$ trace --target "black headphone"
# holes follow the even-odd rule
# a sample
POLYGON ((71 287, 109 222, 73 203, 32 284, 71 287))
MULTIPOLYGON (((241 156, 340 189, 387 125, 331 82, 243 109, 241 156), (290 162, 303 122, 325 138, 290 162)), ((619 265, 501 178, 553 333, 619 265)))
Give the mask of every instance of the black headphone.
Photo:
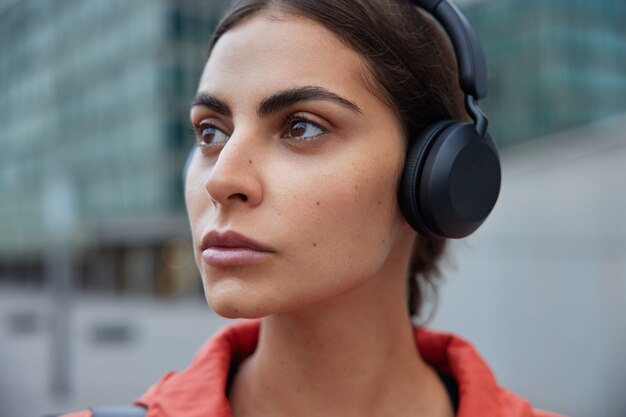
POLYGON ((440 121, 427 127, 411 138, 398 192, 399 205, 409 224, 419 233, 430 237, 451 238, 462 238, 474 232, 485 220, 493 208, 498 197, 501 181, 501 169, 497 150, 494 141, 487 132, 488 121, 478 106, 477 100, 487 95, 487 78, 485 58, 477 36, 459 9, 450 0, 412 0, 412 3, 431 14, 445 30, 454 48, 457 60, 460 86, 465 95, 465 106, 474 123, 465 123, 453 120, 440 121))

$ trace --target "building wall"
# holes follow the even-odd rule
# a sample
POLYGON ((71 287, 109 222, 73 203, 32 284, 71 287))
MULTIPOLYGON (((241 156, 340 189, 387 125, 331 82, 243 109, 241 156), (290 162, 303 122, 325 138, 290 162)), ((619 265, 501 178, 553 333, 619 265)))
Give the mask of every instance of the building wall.
MULTIPOLYGON (((0 122, 4 128, 0 135, 0 277, 8 261, 22 265, 15 274, 22 280, 43 268, 36 267, 50 239, 46 238, 50 211, 46 193, 60 176, 69 186, 76 221, 71 235, 81 246, 127 248, 131 242, 123 239, 126 225, 135 222, 133 242, 139 242, 142 236, 153 244, 162 244, 172 235, 185 236, 181 170, 192 140, 188 132, 188 106, 201 72, 209 36, 227 0, 62 1, 19 0, 0 7, 0 122), (164 224, 162 236, 155 238, 153 224, 164 224)), ((617 0, 509 0, 461 2, 470 20, 482 39, 489 65, 491 94, 482 103, 491 121, 491 132, 502 147, 626 110, 626 82, 625 37, 626 4, 617 0)))
POLYGON ((458 332, 473 341, 492 366, 501 383, 543 408, 557 410, 576 417, 621 417, 626 409, 623 388, 626 383, 626 218, 626 114, 581 128, 567 131, 507 150, 503 156, 503 182, 501 196, 491 216, 475 234, 461 241, 453 242, 445 270, 445 283, 441 290, 440 305, 432 325, 458 332))
POLYGON ((0 242, 4 246, 17 243, 23 251, 39 248, 46 214, 44 198, 49 179, 55 172, 70 178, 77 206, 75 211, 82 221, 89 222, 105 217, 166 208, 169 197, 165 179, 169 173, 163 143, 158 92, 160 69, 157 59, 163 36, 160 23, 163 11, 158 2, 86 2, 74 1, 58 2, 23 0, 3 15, 2 36, 2 93, 0 97, 0 121, 5 127, 1 143, 8 150, 2 153, 2 201, 0 219, 4 232, 0 242))
POLYGON ((626 41, 626 3, 618 0, 507 0, 471 2, 463 6, 469 20, 482 40, 489 71, 489 94, 482 104, 491 122, 491 130, 498 143, 502 146, 544 136, 549 133, 626 111, 626 41))
MULTIPOLYGON (((62 181, 68 198, 60 203, 74 218, 66 227, 65 237, 73 247, 78 271, 106 269, 104 264, 80 265, 99 258, 88 255, 94 251, 122 252, 119 263, 126 263, 126 250, 152 248, 156 259, 160 249, 170 238, 187 236, 182 189, 182 167, 193 141, 188 131, 188 107, 206 56, 206 46, 223 2, 191 0, 182 1, 156 0, 66 1, 22 0, 0 7, 0 122, 3 126, 0 139, 0 278, 10 276, 23 281, 42 281, 42 261, 48 248, 60 239, 50 231, 55 227, 53 188, 62 181)), ((117 265, 112 270, 125 270, 125 265, 117 265)))

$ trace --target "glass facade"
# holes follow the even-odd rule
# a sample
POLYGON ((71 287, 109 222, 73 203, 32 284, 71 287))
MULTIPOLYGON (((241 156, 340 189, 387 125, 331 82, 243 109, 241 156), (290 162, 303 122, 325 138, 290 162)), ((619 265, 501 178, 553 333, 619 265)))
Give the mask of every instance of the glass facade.
POLYGON ((69 184, 77 222, 69 238, 79 246, 77 257, 84 260, 89 250, 121 252, 134 247, 158 247, 173 236, 186 235, 181 170, 192 143, 187 131, 189 103, 194 94, 211 32, 224 5, 221 1, 133 0, 81 1, 20 0, 0 7, 0 123, 3 127, 0 142, 0 277, 21 279, 26 275, 39 274, 46 247, 55 243, 48 233, 51 209, 48 194, 56 178, 61 177, 69 184), (133 224, 132 233, 128 231, 127 224, 133 224))
POLYGON ((578 125, 626 111, 626 16, 626 2, 619 0, 506 0, 468 3, 463 9, 482 41, 488 63, 490 88, 489 94, 482 104, 491 121, 491 132, 501 146, 542 136, 551 132, 578 125))

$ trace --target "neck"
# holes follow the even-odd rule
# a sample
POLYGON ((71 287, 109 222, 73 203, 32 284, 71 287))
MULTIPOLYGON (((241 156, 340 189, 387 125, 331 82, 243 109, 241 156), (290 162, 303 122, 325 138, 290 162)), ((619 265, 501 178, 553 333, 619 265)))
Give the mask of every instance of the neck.
POLYGON ((402 266, 407 264, 409 253, 399 254, 403 259, 391 258, 379 273, 358 287, 324 303, 293 312, 270 315, 263 319, 257 349, 253 355, 241 365, 229 394, 234 416, 294 415, 305 416, 323 415, 344 416, 410 415, 435 416, 449 416, 453 414, 446 392, 436 374, 422 359, 415 345, 414 334, 405 300, 405 272, 402 266))

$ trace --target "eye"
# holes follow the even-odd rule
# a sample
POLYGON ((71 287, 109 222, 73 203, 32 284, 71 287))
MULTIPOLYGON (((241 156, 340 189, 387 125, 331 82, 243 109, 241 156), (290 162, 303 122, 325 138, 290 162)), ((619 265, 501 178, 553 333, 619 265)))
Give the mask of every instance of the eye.
POLYGON ((283 137, 296 140, 297 141, 306 141, 322 135, 327 132, 320 126, 311 121, 301 117, 290 117, 287 122, 283 137))
POLYGON ((230 137, 222 130, 216 126, 212 123, 207 121, 203 121, 194 127, 196 138, 198 146, 202 147, 206 147, 220 145, 224 144, 230 137))

